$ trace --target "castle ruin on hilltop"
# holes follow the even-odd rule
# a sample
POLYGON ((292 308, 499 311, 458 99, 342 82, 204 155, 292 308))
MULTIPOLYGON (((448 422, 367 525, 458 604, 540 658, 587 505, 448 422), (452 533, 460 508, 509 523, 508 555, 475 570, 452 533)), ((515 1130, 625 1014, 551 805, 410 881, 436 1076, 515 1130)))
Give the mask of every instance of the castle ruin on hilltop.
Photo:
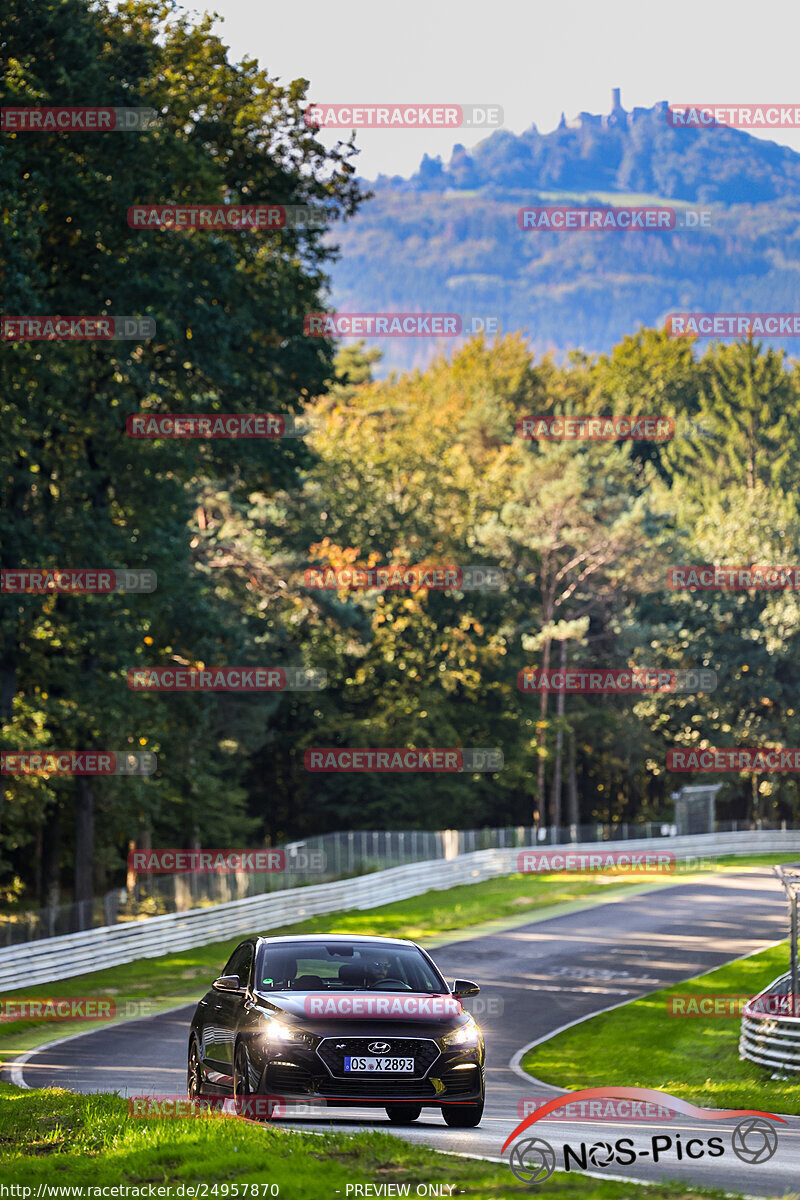
POLYGON ((654 111, 658 112, 663 111, 667 108, 668 104, 666 100, 656 104, 653 109, 642 107, 635 107, 631 112, 627 112, 621 105, 621 88, 612 88, 612 104, 610 113, 605 115, 594 114, 584 111, 580 112, 577 117, 568 121, 562 111, 558 129, 606 128, 627 127, 642 119, 654 111))

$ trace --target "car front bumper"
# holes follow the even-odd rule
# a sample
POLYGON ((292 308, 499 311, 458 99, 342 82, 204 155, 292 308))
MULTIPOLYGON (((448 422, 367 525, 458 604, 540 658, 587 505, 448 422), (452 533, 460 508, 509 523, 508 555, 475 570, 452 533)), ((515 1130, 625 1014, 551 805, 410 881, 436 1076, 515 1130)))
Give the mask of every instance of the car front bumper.
MULTIPOLYGON (((362 1040, 328 1038, 316 1049, 292 1046, 289 1051, 284 1046, 269 1052, 264 1056, 260 1092, 294 1103, 325 1100, 330 1106, 384 1105, 403 1103, 430 1105, 477 1103, 482 1100, 484 1091, 484 1049, 482 1044, 467 1048, 443 1048, 431 1041, 432 1048, 415 1054, 415 1073, 411 1075, 388 1073, 374 1074, 342 1072, 341 1061, 346 1053, 363 1054, 362 1040), (345 1046, 335 1055, 326 1053, 325 1041, 345 1046)), ((430 1039, 406 1039, 410 1041, 430 1041, 430 1039)))

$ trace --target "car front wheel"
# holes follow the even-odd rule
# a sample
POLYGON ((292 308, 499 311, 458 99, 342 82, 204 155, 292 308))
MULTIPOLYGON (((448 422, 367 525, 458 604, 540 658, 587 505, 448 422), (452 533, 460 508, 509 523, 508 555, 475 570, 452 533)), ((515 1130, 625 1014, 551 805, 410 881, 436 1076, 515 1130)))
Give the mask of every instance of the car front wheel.
POLYGON ((422 1110, 422 1105, 402 1104, 395 1105, 386 1105, 386 1112, 388 1117, 391 1122, 399 1124, 409 1124, 418 1119, 422 1110))
POLYGON ((478 1104, 466 1104, 443 1107, 442 1111, 445 1122, 448 1126, 456 1128, 470 1128, 475 1127, 480 1123, 484 1109, 484 1103, 482 1099, 478 1104))
POLYGON ((249 1060, 246 1049, 243 1043, 239 1043, 236 1048, 234 1062, 233 1085, 234 1106, 237 1113, 242 1112, 242 1115, 247 1115, 247 1098, 251 1093, 249 1060))
POLYGON ((203 1095, 203 1075, 198 1042, 196 1037, 192 1036, 190 1043, 189 1050, 187 1076, 187 1097, 193 1103, 200 1105, 210 1106, 209 1097, 203 1095))

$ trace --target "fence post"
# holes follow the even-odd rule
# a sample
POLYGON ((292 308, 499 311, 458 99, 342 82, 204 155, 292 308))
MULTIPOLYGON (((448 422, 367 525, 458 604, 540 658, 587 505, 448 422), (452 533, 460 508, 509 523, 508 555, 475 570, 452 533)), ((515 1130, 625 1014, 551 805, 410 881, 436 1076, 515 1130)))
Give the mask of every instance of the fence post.
POLYGON ((800 983, 798 977, 798 900, 797 891, 793 889, 790 900, 790 924, 791 928, 790 937, 791 961, 791 987, 793 999, 793 1005, 800 993, 800 983))

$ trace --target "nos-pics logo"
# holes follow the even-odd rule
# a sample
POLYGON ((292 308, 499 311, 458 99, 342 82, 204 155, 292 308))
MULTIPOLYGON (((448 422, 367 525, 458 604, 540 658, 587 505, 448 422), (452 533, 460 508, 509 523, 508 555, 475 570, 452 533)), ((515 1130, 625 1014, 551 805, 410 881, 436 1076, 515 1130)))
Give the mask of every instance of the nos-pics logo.
MULTIPOLYGON (((773 1121, 783 1122, 783 1118, 757 1110, 727 1110, 705 1109, 653 1089, 631 1088, 598 1088, 572 1092, 562 1097, 555 1097, 522 1121, 505 1142, 503 1151, 534 1123, 561 1107, 579 1100, 607 1097, 653 1101, 682 1114, 706 1120, 717 1120, 735 1117, 741 1118, 730 1135, 730 1151, 746 1165, 756 1165, 769 1161, 777 1151, 777 1133, 773 1121)), ((656 1162, 668 1157, 679 1161, 721 1157, 727 1153, 724 1135, 686 1137, 676 1133, 652 1135, 639 1149, 632 1137, 622 1137, 612 1141, 580 1142, 577 1146, 564 1143, 561 1150, 564 1170, 589 1170, 617 1165, 631 1165, 642 1160, 656 1162)), ((528 1184, 539 1184, 548 1179, 557 1166, 557 1153, 550 1143, 536 1134, 515 1141, 509 1157, 509 1165, 517 1178, 528 1184)))

